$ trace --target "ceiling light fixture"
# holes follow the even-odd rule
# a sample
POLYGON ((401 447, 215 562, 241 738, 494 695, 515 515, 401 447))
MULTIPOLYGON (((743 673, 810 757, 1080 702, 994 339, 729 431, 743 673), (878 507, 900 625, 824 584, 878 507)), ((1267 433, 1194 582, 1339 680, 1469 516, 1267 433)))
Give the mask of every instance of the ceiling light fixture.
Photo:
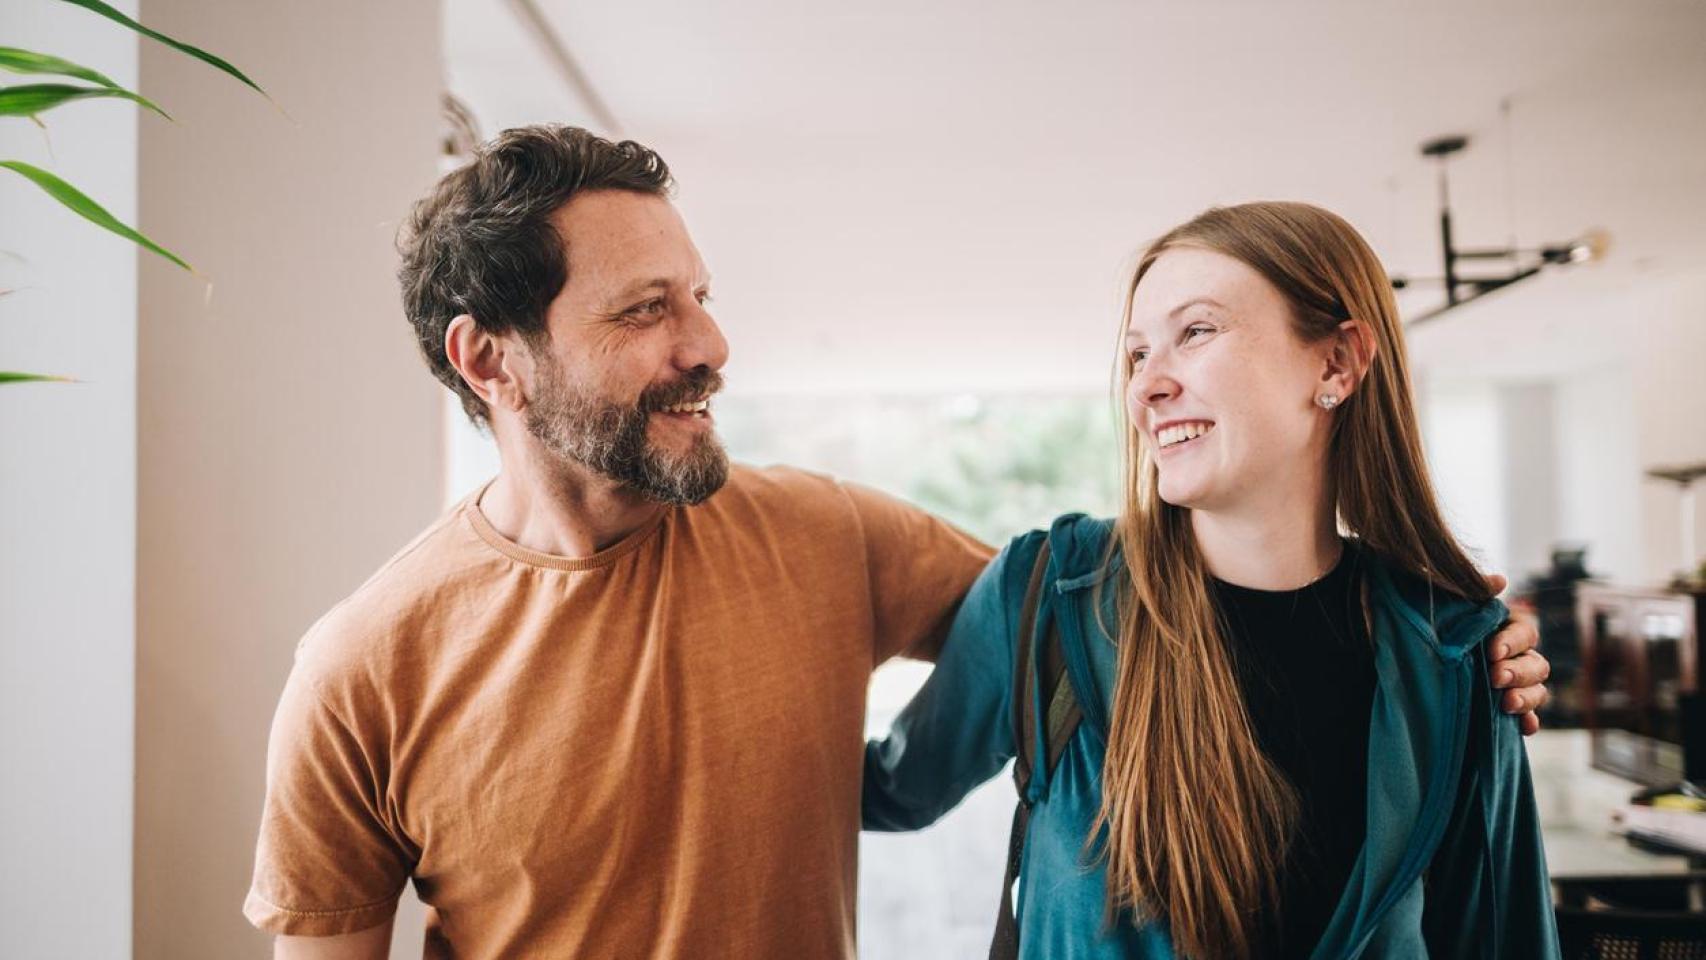
POLYGON ((1468 147, 1469 137, 1461 135, 1448 135, 1425 142, 1421 147, 1422 155, 1438 161, 1440 220, 1444 273, 1442 277, 1421 278, 1394 276, 1392 282, 1395 289, 1404 289, 1421 284, 1441 284, 1447 297, 1444 304, 1410 319, 1407 324, 1413 325, 1435 318, 1456 307, 1535 275, 1547 267, 1594 261, 1602 258, 1609 246, 1610 235, 1602 229, 1589 230, 1571 241, 1532 248, 1522 247, 1458 249, 1453 239, 1447 168, 1448 159, 1468 147), (1504 261, 1509 267, 1508 273, 1465 276, 1458 271, 1464 261, 1504 261))

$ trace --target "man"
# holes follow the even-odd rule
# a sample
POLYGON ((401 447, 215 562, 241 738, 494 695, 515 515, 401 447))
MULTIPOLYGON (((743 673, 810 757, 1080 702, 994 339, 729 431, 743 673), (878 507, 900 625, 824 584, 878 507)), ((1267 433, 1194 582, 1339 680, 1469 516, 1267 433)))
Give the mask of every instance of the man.
MULTIPOLYGON (((492 483, 454 508, 307 633, 282 698, 270 742, 267 798, 247 916, 278 937, 278 957, 384 957, 397 895, 410 878, 431 910, 427 952, 435 956, 852 957, 864 694, 870 669, 895 654, 932 657, 958 602, 992 551, 938 520, 871 490, 792 470, 729 468, 709 414, 728 346, 707 310, 710 277, 670 201, 668 167, 650 150, 560 126, 509 130, 418 205, 403 244, 404 301, 430 368, 495 436, 503 467, 492 483)), ((1544 661, 1526 654, 1508 663, 1529 705, 1539 702, 1544 661)), ((1503 635, 1518 655, 1534 643, 1530 627, 1503 635)))

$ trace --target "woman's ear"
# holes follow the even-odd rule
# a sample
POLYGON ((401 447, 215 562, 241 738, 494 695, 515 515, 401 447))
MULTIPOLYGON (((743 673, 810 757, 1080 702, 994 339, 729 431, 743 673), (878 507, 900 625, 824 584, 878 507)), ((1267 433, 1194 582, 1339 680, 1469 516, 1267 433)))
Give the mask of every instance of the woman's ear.
POLYGON ((473 392, 486 404, 488 410, 506 409, 517 413, 525 407, 526 395, 516 368, 521 357, 507 338, 495 335, 481 328, 470 314, 462 314, 453 319, 447 328, 445 336, 445 349, 447 360, 473 392))
POLYGON ((1359 386, 1371 365, 1377 352, 1377 344, 1372 327, 1364 321, 1352 319, 1344 321, 1327 340, 1328 349, 1321 382, 1318 387, 1318 397, 1333 397, 1333 401, 1322 405, 1328 408, 1348 398, 1359 386))

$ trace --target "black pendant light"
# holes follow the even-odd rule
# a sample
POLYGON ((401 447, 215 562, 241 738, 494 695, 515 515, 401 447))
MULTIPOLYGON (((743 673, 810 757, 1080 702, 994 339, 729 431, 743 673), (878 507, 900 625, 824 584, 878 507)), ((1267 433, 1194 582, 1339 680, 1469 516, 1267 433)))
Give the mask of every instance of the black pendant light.
POLYGON ((1439 284, 1443 286, 1446 302, 1407 320, 1410 325, 1424 322, 1489 293, 1512 285, 1535 275, 1547 268, 1597 260, 1603 256, 1609 244, 1609 234, 1603 230, 1591 230, 1568 242, 1529 248, 1518 247, 1458 249, 1453 238, 1447 166, 1451 157, 1467 148, 1470 138, 1462 135, 1449 135, 1426 141, 1421 147, 1422 155, 1437 160, 1440 204, 1440 232, 1442 244, 1444 274, 1440 277, 1419 278, 1395 276, 1391 279, 1395 289, 1403 289, 1424 284, 1439 284), (1508 272, 1496 273, 1476 268, 1466 275, 1462 269, 1469 263, 1504 262, 1508 272))

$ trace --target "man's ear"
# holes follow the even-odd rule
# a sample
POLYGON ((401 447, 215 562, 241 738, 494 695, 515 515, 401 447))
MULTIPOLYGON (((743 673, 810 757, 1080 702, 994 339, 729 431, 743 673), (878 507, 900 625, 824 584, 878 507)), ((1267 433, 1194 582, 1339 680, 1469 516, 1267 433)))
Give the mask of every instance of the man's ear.
POLYGON ((445 333, 445 350, 448 361, 474 393, 491 409, 506 409, 517 413, 526 406, 526 391, 519 375, 527 360, 513 341, 482 329, 471 315, 463 314, 453 318, 445 333))
POLYGON ((1358 387, 1370 367, 1377 352, 1377 343, 1372 328, 1364 321, 1352 319, 1344 321, 1328 339, 1328 350, 1318 393, 1336 396, 1340 402, 1349 397, 1358 387))

